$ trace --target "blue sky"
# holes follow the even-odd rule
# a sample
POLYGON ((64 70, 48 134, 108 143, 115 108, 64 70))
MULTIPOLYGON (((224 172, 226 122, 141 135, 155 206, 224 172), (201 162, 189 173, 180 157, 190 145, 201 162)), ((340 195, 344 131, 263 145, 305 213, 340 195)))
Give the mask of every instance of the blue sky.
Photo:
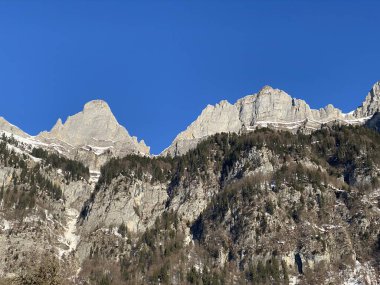
POLYGON ((152 153, 158 153, 169 145, 176 135, 194 120, 205 106, 226 99, 231 103, 246 95, 254 93, 267 84, 284 90, 295 97, 304 99, 315 109, 330 103, 347 112, 360 105, 372 84, 380 79, 380 44, 378 15, 380 1, 206 1, 157 1, 0 1, 0 115, 32 135, 51 128, 58 117, 64 118, 81 110, 85 102, 94 99, 105 99, 119 121, 131 134, 143 139, 152 147, 152 153))

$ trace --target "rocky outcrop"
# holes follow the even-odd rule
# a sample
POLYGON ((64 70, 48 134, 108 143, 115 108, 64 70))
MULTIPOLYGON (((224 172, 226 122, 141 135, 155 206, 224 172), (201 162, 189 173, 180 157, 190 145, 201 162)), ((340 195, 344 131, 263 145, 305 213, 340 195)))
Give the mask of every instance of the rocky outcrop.
POLYGON ((306 132, 320 128, 322 124, 332 124, 336 123, 345 124, 362 124, 380 108, 380 81, 373 86, 373 87, 363 104, 354 112, 346 114, 341 111, 330 104, 325 107, 318 110, 312 108, 303 100, 293 98, 284 91, 267 86, 263 87, 258 93, 241 98, 233 105, 224 100, 215 106, 208 105, 201 114, 187 129, 179 134, 168 148, 163 151, 162 155, 180 155, 185 153, 204 138, 214 134, 223 132, 230 133, 239 133, 252 130, 261 127, 269 127, 277 129, 286 129, 294 132, 301 129, 306 132))
POLYGON ((317 110, 312 110, 306 102, 302 100, 293 98, 283 91, 278 89, 274 89, 269 86, 265 86, 259 93, 245 97, 237 101, 235 105, 241 114, 240 119, 244 126, 249 127, 263 121, 276 122, 295 122, 304 120, 308 118, 314 120, 323 121, 337 118, 342 119, 345 117, 340 110, 335 108, 331 105, 329 105, 323 109, 317 110))
POLYGON ((213 133, 230 132, 238 132, 241 128, 241 122, 239 118, 239 111, 237 107, 233 105, 224 100, 218 104, 214 106, 208 105, 202 112, 198 119, 189 126, 186 131, 181 133, 177 136, 178 140, 194 139, 208 136, 213 133))
POLYGON ((167 184, 158 183, 154 184, 144 181, 130 181, 121 176, 120 179, 116 179, 109 187, 110 191, 102 191, 98 192, 91 204, 87 218, 83 230, 88 234, 100 228, 119 227, 123 222, 130 232, 144 232, 146 228, 152 225, 157 217, 164 211, 167 198, 167 184))
POLYGON ((380 81, 375 84, 374 85, 366 97, 364 103, 355 110, 354 115, 357 118, 359 118, 371 116, 375 113, 380 111, 380 81))

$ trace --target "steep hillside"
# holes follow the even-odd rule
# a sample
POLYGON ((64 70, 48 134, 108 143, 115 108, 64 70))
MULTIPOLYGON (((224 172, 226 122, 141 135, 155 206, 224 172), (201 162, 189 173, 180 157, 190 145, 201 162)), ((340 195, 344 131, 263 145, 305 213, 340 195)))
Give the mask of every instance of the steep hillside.
POLYGON ((81 241, 76 253, 84 264, 76 282, 82 282, 103 279, 110 284, 314 284, 379 284, 380 226, 379 191, 380 135, 363 127, 327 127, 308 135, 262 129, 243 135, 221 134, 210 137, 184 156, 173 158, 144 158, 133 156, 112 160, 102 168, 101 176, 93 194, 82 208, 80 226, 81 241))
POLYGON ((27 275, 35 265, 51 258, 52 263, 46 265, 56 264, 55 270, 65 270, 67 276, 75 275, 78 265, 72 255, 80 238, 75 233, 75 226, 80 207, 89 196, 94 185, 91 185, 89 169, 79 162, 54 154, 49 153, 39 148, 34 148, 30 151, 25 149, 23 144, 13 138, 3 135, 0 140, 0 250, 1 254, 0 271, 0 276, 8 280, 7 285, 14 277, 30 279, 27 275))

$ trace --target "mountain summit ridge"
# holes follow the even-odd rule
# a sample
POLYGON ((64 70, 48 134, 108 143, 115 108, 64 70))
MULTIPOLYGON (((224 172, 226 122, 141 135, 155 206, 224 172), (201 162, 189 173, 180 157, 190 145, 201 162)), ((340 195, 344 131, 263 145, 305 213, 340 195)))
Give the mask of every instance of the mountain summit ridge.
POLYGON ((252 130, 258 127, 269 127, 294 131, 301 129, 308 131, 318 129, 323 124, 327 124, 333 122, 337 122, 345 124, 362 124, 373 115, 380 110, 380 80, 373 86, 361 106, 354 111, 349 113, 344 113, 339 109, 330 104, 323 108, 317 109, 313 109, 303 100, 292 97, 284 91, 270 86, 266 85, 257 93, 243 97, 232 104, 227 101, 223 100, 215 105, 208 105, 195 120, 183 131, 176 137, 170 146, 161 153, 161 155, 180 155, 195 147, 199 141, 206 137, 222 132, 231 133, 239 133, 252 130))
MULTIPOLYGON (((380 110, 380 80, 373 85, 373 86, 360 106, 352 112, 344 113, 339 109, 330 104, 323 108, 313 110, 304 100, 295 98, 284 91, 267 85, 263 86, 258 92, 241 98, 232 104, 225 99, 214 105, 207 105, 195 121, 190 124, 185 130, 178 134, 170 146, 161 153, 161 155, 180 155, 185 153, 196 145, 200 140, 214 134, 223 132, 232 133, 240 133, 253 130, 259 127, 269 127, 294 131, 300 130, 311 131, 317 129, 323 124, 336 122, 346 124, 363 124, 374 114, 380 110)), ((67 117, 64 122, 60 117, 50 131, 42 131, 37 136, 33 137, 24 132, 1 117, 0 122, 0 130, 26 138, 30 137, 38 141, 48 144, 61 145, 61 148, 69 148, 86 150, 97 148, 112 150, 112 156, 122 156, 133 153, 143 155, 150 155, 150 149, 143 140, 138 141, 136 137, 130 135, 125 127, 119 124, 107 102, 99 98, 85 103, 82 110, 75 114, 67 117)), ((78 152, 73 153, 71 149, 72 156, 78 152)))

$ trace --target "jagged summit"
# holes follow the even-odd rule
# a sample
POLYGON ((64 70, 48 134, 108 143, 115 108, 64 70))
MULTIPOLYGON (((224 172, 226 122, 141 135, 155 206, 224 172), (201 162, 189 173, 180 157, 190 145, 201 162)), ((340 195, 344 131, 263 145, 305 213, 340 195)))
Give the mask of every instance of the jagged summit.
POLYGON ((371 116, 376 112, 380 110, 380 82, 377 82, 367 96, 361 107, 354 112, 346 114, 339 109, 330 104, 323 108, 317 110, 311 108, 304 100, 293 98, 283 90, 277 89, 267 85, 261 88, 259 92, 252 95, 245 96, 232 105, 226 101, 222 101, 214 106, 209 105, 205 108, 197 119, 184 131, 177 136, 169 148, 168 148, 161 154, 166 155, 168 154, 173 155, 183 154, 195 146, 199 141, 208 136, 218 133, 224 132, 237 133, 252 130, 258 127, 270 127, 295 131, 301 129, 312 131, 324 124, 337 122, 347 124, 362 124, 371 116))
POLYGON ((63 124, 61 118, 59 118, 56 123, 51 130, 51 132, 57 131, 58 130, 62 128, 63 126, 63 124))

